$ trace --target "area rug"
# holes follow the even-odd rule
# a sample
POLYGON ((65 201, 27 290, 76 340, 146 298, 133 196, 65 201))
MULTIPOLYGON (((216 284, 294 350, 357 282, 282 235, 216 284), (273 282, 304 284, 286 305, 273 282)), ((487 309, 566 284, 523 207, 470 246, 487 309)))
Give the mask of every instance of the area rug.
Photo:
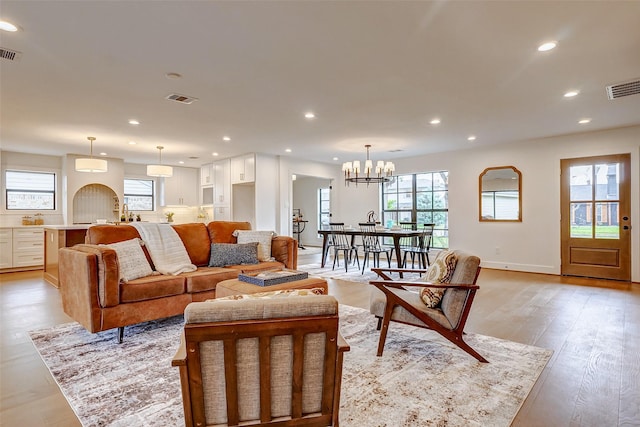
MULTIPOLYGON (((378 338, 374 318, 366 310, 340 305, 341 333, 352 348, 345 355, 340 415, 341 425, 348 427, 377 426, 509 426, 550 357, 552 351, 480 335, 468 334, 466 340, 489 361, 488 365, 480 363, 431 331, 398 324, 391 325, 383 357, 375 357, 378 338)), ((177 348, 183 321, 178 317, 127 327, 123 344, 117 344, 115 330, 91 335, 76 322, 30 332, 31 339, 83 426, 158 426, 167 427, 184 425, 178 371, 169 365, 177 348)))

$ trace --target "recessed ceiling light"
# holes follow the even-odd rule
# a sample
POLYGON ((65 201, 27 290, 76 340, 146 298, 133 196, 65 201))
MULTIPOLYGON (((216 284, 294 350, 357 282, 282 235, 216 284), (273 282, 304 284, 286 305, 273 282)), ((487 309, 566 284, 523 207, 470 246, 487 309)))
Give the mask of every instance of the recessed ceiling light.
POLYGON ((177 163, 181 164, 184 164, 184 161, 180 161, 177 163))
POLYGON ((223 140, 228 142, 229 141, 232 139, 228 136, 223 136, 222 140, 223 138, 223 140))
POLYGON ((565 93, 564 96, 565 97, 569 98, 577 96, 579 93, 580 92, 576 90, 572 90, 565 93))
POLYGON ((466 139, 469 141, 474 141, 476 140, 476 136, 472 135, 471 135, 466 139))
POLYGON ((216 152, 214 152, 213 151, 212 156, 217 156, 220 154, 216 152))
POLYGON ((139 121, 134 119, 130 119, 128 122, 129 124, 134 125, 139 125, 140 123, 139 121))
POLYGON ((15 25, 10 23, 11 22, 4 21, 0 21, 0 30, 2 30, 10 32, 16 32, 18 29, 15 25))
POLYGON ((304 117, 308 119, 312 119, 315 118, 315 114, 312 112, 306 112, 304 115, 304 117))
POLYGON ((174 72, 170 72, 165 74, 165 77, 169 79, 179 79, 183 76, 181 74, 174 72))
POLYGON ((134 141, 129 141, 128 144, 131 145, 136 145, 136 142, 134 141))
POLYGON ((585 124, 590 123, 592 119, 588 118, 584 118, 580 120, 577 122, 580 124, 585 124))
POLYGON ((106 156, 108 154, 105 152, 100 152, 99 154, 102 156, 106 156))
POLYGON ((337 157, 333 157, 333 161, 336 161, 340 159, 337 157))
POLYGON ((540 45, 537 50, 543 52, 548 51, 554 49, 557 45, 557 43, 553 41, 549 41, 551 42, 547 42, 540 45))
POLYGON ((438 118, 435 118, 430 121, 430 124, 435 125, 442 123, 440 122, 442 121, 438 118))
POLYGON ((284 150, 286 151, 284 152, 290 153, 293 151, 289 148, 288 148, 284 150))

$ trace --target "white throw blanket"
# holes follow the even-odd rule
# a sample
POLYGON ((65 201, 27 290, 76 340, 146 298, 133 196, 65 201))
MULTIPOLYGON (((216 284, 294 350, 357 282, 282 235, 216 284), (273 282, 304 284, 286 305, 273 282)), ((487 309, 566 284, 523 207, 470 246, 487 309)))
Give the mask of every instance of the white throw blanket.
POLYGON ((137 230, 145 244, 157 271, 164 274, 176 275, 185 272, 196 271, 197 267, 192 264, 188 254, 182 241, 172 226, 168 224, 146 223, 131 223, 137 230))

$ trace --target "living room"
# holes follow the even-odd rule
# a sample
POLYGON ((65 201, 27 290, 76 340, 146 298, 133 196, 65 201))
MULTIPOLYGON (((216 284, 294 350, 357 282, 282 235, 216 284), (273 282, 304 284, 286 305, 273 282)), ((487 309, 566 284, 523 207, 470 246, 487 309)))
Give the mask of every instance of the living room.
MULTIPOLYGON (((254 228, 292 237, 293 174, 313 176, 332 181, 332 218, 350 225, 363 222, 369 212, 382 213, 379 186, 345 185, 341 162, 364 159, 364 143, 371 143, 373 160, 394 160, 396 175, 448 170, 448 247, 462 249, 481 257, 483 270, 478 282, 481 287, 469 323, 469 331, 544 347, 531 336, 548 332, 545 318, 560 319, 561 307, 542 315, 541 305, 520 306, 516 301, 575 297, 585 318, 599 301, 627 328, 637 327, 640 269, 640 227, 630 229, 630 280, 621 282, 562 277, 561 160, 625 153, 630 155, 630 224, 640 224, 640 103, 638 94, 607 101, 605 86, 639 77, 638 31, 632 18, 640 12, 638 2, 578 2, 548 5, 552 11, 528 1, 520 8, 505 5, 504 15, 497 14, 501 6, 418 2, 401 9, 397 27, 384 19, 394 8, 382 1, 374 12, 346 3, 338 17, 329 9, 289 5, 291 9, 247 2, 237 8, 219 3, 214 25, 207 23, 207 2, 176 9, 167 1, 148 31, 156 36, 159 21, 170 27, 171 15, 184 25, 197 21, 197 28, 224 27, 221 16, 235 23, 231 28, 268 28, 283 48, 268 54, 256 35, 241 34, 230 58, 244 70, 258 57, 259 71, 232 81, 218 74, 209 62, 176 49, 173 40, 141 37, 118 61, 119 32, 100 21, 120 22, 125 35, 147 22, 142 16, 150 15, 138 1, 116 6, 98 1, 91 6, 60 2, 60 11, 54 3, 4 1, 1 20, 16 20, 22 28, 16 36, 0 31, 2 46, 23 52, 19 62, 2 64, 2 150, 0 154, 3 201, 0 211, 1 227, 18 227, 22 216, 34 212, 6 210, 4 175, 7 170, 44 171, 71 177, 72 160, 90 152, 86 137, 95 133, 94 152, 106 151, 111 173, 121 167, 119 178, 146 179, 145 165, 158 162, 156 146, 164 144, 163 163, 198 171, 203 164, 252 152, 265 162, 251 192, 254 209, 249 217, 254 228), (459 15, 447 37, 473 25, 474 30, 495 26, 495 31, 481 34, 484 41, 501 32, 506 40, 530 19, 518 40, 538 25, 536 39, 527 40, 532 49, 504 72, 488 79, 486 70, 506 46, 457 61, 437 73, 423 63, 413 72, 393 46, 411 14, 419 10, 421 18, 411 26, 415 38, 440 8, 453 8, 459 15), (522 222, 480 222, 478 177, 488 167, 514 166, 522 173, 522 222), (68 32, 48 30, 52 40, 91 39, 92 25, 102 37, 77 48, 83 53, 104 51, 104 55, 88 56, 87 64, 46 59, 45 66, 32 64, 33 57, 63 49, 64 43, 50 49, 32 33, 48 13, 67 14, 68 32), (304 94, 303 73, 319 63, 336 65, 321 70, 332 80, 347 80, 353 88, 334 88, 326 80, 318 80, 317 100, 284 97, 285 89, 304 94), (133 64, 136 51, 159 41, 164 40, 181 53, 176 61, 161 62, 157 51, 150 60, 158 76, 133 64), (147 99, 153 88, 161 99, 168 90, 200 96, 194 105, 160 106, 147 99), (309 24, 319 62, 311 61, 288 36, 305 30, 303 22, 309 24), (349 25, 355 28, 350 40, 363 50, 326 52, 323 40, 335 48, 331 28, 342 36, 349 25), (59 86, 50 98, 70 100, 56 108, 44 99, 26 98, 28 93, 48 90, 43 86, 59 86), (550 35, 559 40, 557 50, 537 58, 534 46, 550 35), (377 124, 380 116, 390 116, 405 97, 402 125, 377 124), (528 88, 519 96, 530 99, 531 108, 501 96, 519 86, 528 88), (268 98, 274 110, 272 117, 264 106, 247 112, 256 98, 268 98), (452 93, 453 82, 440 80, 447 71, 464 84, 461 92, 452 93), (340 59, 351 54, 362 62, 362 68, 350 69, 340 59), (582 92, 574 99, 563 99, 563 91, 577 84, 582 92), (592 46, 584 34, 590 25, 594 37, 612 37, 592 46), (374 75, 349 99, 365 69, 374 75), (360 39, 378 25, 386 29, 366 43, 360 39), (245 99, 236 99, 232 89, 249 85, 245 99), (461 99, 453 106, 436 105, 431 99, 461 99), (546 86, 548 75, 545 65, 562 78, 546 86), (386 60, 364 47, 369 43, 389 55, 386 60), (316 105, 316 118, 307 121, 301 113, 316 105), (337 100, 345 96, 345 105, 320 100, 320 95, 337 100), (186 72, 178 66, 181 61, 197 63, 186 72), (43 68, 50 72, 51 84, 40 77, 43 68), (395 63, 394 67, 377 69, 376 62, 395 63), (277 81, 259 76, 268 72, 281 76, 277 81), (572 32, 557 24, 564 19, 571 23, 572 32), (124 123, 139 114, 140 126, 124 123), (525 309, 533 316, 523 320, 517 311, 525 309), (476 75, 458 73, 467 68, 478 68, 476 75), (174 71, 183 73, 182 79, 164 76, 174 71), (572 53, 554 64, 565 48, 572 53), (133 98, 145 99, 135 112, 133 98), (387 94, 386 84, 398 91, 396 96, 387 94), (200 107, 192 117, 183 108, 200 107), (582 117, 593 117, 591 123, 577 124, 582 117), (225 106, 215 105, 216 90, 225 106), (428 123, 436 115, 442 118, 441 124, 428 123), (90 111, 91 119, 71 109, 90 111), (476 141, 467 141, 470 131, 477 135, 476 141), (122 92, 131 92, 131 99, 122 100, 122 92), (474 85, 490 89, 473 93, 474 85), (122 79, 134 82, 123 90, 122 79), (110 81, 109 73, 119 76, 116 83, 110 81), (409 111, 424 103, 419 114, 409 111), (232 142, 221 140, 229 132, 232 142), (250 21, 239 18, 249 12, 250 21), (531 322, 529 331, 521 322, 531 322)), ((2 274, 2 420, 10 425, 42 425, 47 417, 61 425, 78 425, 74 415, 28 339, 27 331, 71 321, 62 311, 58 291, 42 280, 42 271, 2 274), (29 421, 17 424, 21 412, 29 421)), ((608 425, 574 402, 583 398, 595 407, 615 401, 627 404, 609 425, 639 425, 637 404, 628 404, 640 394, 636 386, 612 391, 618 398, 604 399, 612 384, 607 384, 582 393, 559 415, 540 414, 556 398, 576 392, 578 386, 569 382, 558 392, 553 385, 537 386, 513 425, 597 425, 608 425)), ((329 290, 345 304, 368 308, 368 287, 352 282, 329 280, 329 290)), ((73 200, 61 178, 56 187, 60 198, 54 212, 45 215, 45 224, 72 224, 73 200)), ((602 342, 624 341, 623 353, 638 354, 633 332, 588 329, 577 337, 601 334, 602 342)), ((167 209, 177 210, 177 223, 196 221, 199 205, 192 209, 168 207, 142 214, 152 221, 164 221, 167 209)), ((628 357, 616 366, 617 377, 633 377, 638 361, 628 357)), ((224 52, 232 33, 220 32, 212 52, 224 52)), ((430 49, 427 63, 446 63, 447 57, 430 49)), ((558 355, 576 335, 550 346, 558 355)), ((318 261, 299 250, 300 265, 318 261)), ((203 207, 209 221, 217 217, 211 206, 203 207)), ((583 372, 582 367, 571 371, 573 382, 583 372)), ((90 182, 101 182, 100 174, 91 174, 90 182)), ((413 56, 416 46, 403 38, 413 56)), ((123 190, 118 183, 116 193, 122 202, 123 190)), ((460 43, 471 40, 466 31, 460 43)), ((449 49, 461 48, 452 40, 449 49)))

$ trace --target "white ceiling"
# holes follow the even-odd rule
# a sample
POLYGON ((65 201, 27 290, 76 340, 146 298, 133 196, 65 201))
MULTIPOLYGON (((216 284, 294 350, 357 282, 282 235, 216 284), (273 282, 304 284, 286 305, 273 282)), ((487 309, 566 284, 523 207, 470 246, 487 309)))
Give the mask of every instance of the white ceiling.
POLYGON ((0 32, 0 46, 23 53, 19 61, 0 60, 1 143, 2 150, 61 155, 66 153, 89 154, 88 136, 95 136, 94 150, 135 163, 157 162, 157 145, 164 145, 163 162, 195 167, 214 160, 213 151, 221 158, 254 151, 334 163, 364 158, 364 144, 371 143, 373 160, 385 160, 493 144, 514 143, 536 138, 640 124, 640 94, 608 101, 605 86, 640 78, 640 1, 196 1, 1 1, 0 18, 20 26, 18 33, 0 32), (190 106, 163 99, 172 92, 200 98, 190 106), (553 38, 559 46, 550 52, 537 53, 536 46, 553 38), (572 88, 581 92, 569 100, 562 95, 572 88), (302 116, 307 111, 314 111, 318 118, 308 121, 302 116), (181 79, 167 79, 169 71, 183 75, 181 79), (576 122, 585 116, 593 120, 585 126, 576 122), (437 116, 443 122, 435 127, 428 122, 437 116), (127 124, 132 117, 142 122, 138 127, 127 124), (472 144, 466 138, 472 134, 478 137, 472 144), (224 134, 233 138, 231 142, 221 141, 224 134))

